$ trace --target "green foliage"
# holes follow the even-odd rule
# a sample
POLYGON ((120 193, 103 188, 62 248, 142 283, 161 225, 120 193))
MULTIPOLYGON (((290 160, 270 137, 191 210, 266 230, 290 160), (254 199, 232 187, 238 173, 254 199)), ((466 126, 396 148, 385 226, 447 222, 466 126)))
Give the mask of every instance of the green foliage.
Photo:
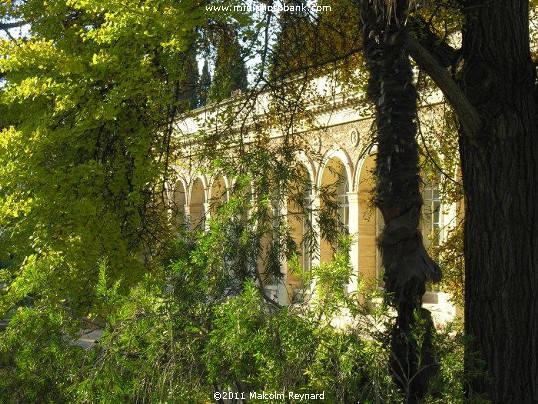
MULTIPOLYGON (((109 277, 110 269, 104 261, 97 269, 97 280, 90 294, 98 301, 95 318, 107 318, 102 336, 93 346, 81 348, 80 329, 94 329, 92 322, 81 323, 64 304, 21 307, 14 313, 0 344, 2 371, 0 400, 4 402, 33 401, 38 397, 56 402, 184 402, 203 403, 211 400, 215 391, 293 391, 299 393, 325 392, 325 399, 331 402, 402 402, 385 365, 389 354, 385 329, 390 317, 385 307, 360 303, 371 302, 373 297, 362 293, 350 295, 343 292, 350 275, 349 259, 345 240, 332 262, 312 269, 311 279, 316 285, 309 294, 305 291, 305 303, 279 307, 267 301, 246 274, 236 290, 240 270, 234 273, 224 257, 224 225, 216 220, 209 232, 179 240, 170 252, 171 263, 165 271, 156 271, 129 288, 128 293, 122 292, 121 283, 109 277), (215 254, 210 251, 223 251, 222 255, 215 254)), ((461 394, 461 343, 453 340, 448 329, 438 341, 446 378, 439 386, 450 386, 438 394, 449 402, 459 402, 455 392, 461 394)))
POLYGON ((66 402, 66 392, 76 380, 77 369, 84 364, 84 351, 81 347, 71 344, 72 336, 76 335, 81 325, 79 321, 74 320, 71 314, 63 304, 59 303, 54 307, 34 306, 19 306, 11 316, 9 327, 2 333, 0 341, 0 400, 5 403, 28 402, 66 402))
POLYGON ((197 39, 209 21, 234 20, 234 13, 220 16, 209 13, 197 2, 150 1, 120 3, 107 1, 85 0, 36 1, 14 1, 2 5, 0 12, 2 22, 15 20, 28 21, 28 29, 18 37, 1 36, 0 41, 0 69, 2 80, 0 91, 0 247, 2 255, 0 316, 29 296, 52 305, 62 301, 79 316, 105 322, 104 296, 88 294, 87 290, 102 280, 97 263, 106 260, 110 282, 117 283, 119 293, 125 293, 148 272, 158 267, 161 256, 169 247, 171 234, 165 207, 163 182, 169 176, 169 166, 175 147, 171 126, 178 114, 198 105, 197 39))
POLYGON ((183 80, 184 69, 175 66, 192 44, 192 33, 202 17, 201 8, 196 6, 186 19, 183 13, 189 4, 176 5, 166 1, 144 2, 137 5, 86 0, 82 1, 59 1, 49 5, 35 1, 13 5, 17 18, 32 22, 27 37, 0 40, 0 68, 5 76, 0 101, 3 110, 0 143, 0 227, 5 230, 0 241, 2 250, 12 253, 15 260, 3 276, 9 287, 3 290, 2 310, 6 310, 27 294, 34 294, 36 299, 55 294, 82 314, 87 314, 92 303, 85 295, 85 288, 97 281, 96 263, 105 257, 110 264, 112 279, 125 278, 124 284, 137 281, 151 265, 151 259, 160 247, 153 242, 154 238, 166 239, 166 227, 159 193, 170 141, 166 134, 174 104, 174 83, 183 80))
POLYGON ((190 46, 181 59, 179 65, 182 78, 178 84, 177 91, 177 97, 179 101, 183 101, 185 104, 182 109, 196 109, 199 105, 200 90, 199 85, 199 75, 196 57, 196 48, 192 42, 190 46))
POLYGON ((451 229, 442 245, 437 248, 439 255, 439 261, 443 268, 444 272, 444 278, 442 283, 443 289, 449 292, 451 297, 451 301, 456 305, 460 307, 464 307, 464 299, 465 271, 463 251, 463 223, 459 223, 455 228, 451 229))
MULTIPOLYGON (((299 76, 305 72, 311 74, 318 75, 337 70, 341 80, 344 81, 356 73, 349 73, 357 68, 357 63, 362 63, 360 53, 361 45, 360 30, 358 30, 355 22, 360 20, 359 9, 356 3, 348 0, 343 1, 325 0, 316 2, 321 7, 330 7, 324 11, 317 13, 297 8, 293 11, 282 12, 278 17, 278 27, 274 45, 270 50, 270 67, 269 74, 271 81, 277 82, 282 79, 299 76)), ((307 5, 306 1, 291 2, 284 2, 290 6, 307 5)))
POLYGON ((205 60, 203 66, 199 84, 199 106, 205 106, 207 102, 208 97, 211 85, 211 78, 208 65, 207 60, 205 60))
POLYGON ((187 365, 197 365, 189 362, 191 355, 200 355, 197 341, 200 333, 197 328, 183 324, 184 316, 175 316, 177 307, 167 300, 171 297, 162 292, 163 282, 148 278, 143 283, 132 289, 128 298, 121 297, 117 305, 117 310, 109 326, 104 330, 102 338, 88 353, 89 361, 80 373, 80 382, 71 386, 70 393, 76 402, 129 402, 139 400, 146 402, 181 402, 204 392, 190 389, 185 393, 186 386, 196 386, 196 381, 187 365))
POLYGON ((230 97, 233 91, 238 90, 245 91, 248 86, 246 65, 244 52, 238 38, 238 32, 230 27, 226 27, 218 32, 218 38, 216 41, 216 53, 214 74, 209 93, 209 100, 212 102, 218 102, 230 97))

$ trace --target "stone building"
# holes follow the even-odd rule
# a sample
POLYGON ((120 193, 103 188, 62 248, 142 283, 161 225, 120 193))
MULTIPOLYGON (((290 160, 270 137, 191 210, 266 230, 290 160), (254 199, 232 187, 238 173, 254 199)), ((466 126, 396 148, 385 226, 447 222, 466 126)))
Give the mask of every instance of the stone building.
MULTIPOLYGON (((323 187, 335 186, 339 217, 344 227, 353 238, 349 257, 353 267, 353 276, 346 289, 350 292, 357 290, 359 279, 375 287, 382 288, 382 268, 376 244, 381 218, 371 202, 376 147, 372 142, 372 119, 361 95, 356 93, 351 96, 340 85, 328 85, 328 78, 311 80, 310 90, 315 94, 302 103, 302 110, 307 111, 293 128, 284 133, 278 129, 269 129, 268 136, 272 142, 277 142, 287 133, 305 140, 295 154, 296 160, 301 164, 307 179, 303 196, 315 213, 322 203, 319 192, 323 187)), ((205 169, 203 161, 198 160, 194 151, 199 133, 216 133, 221 127, 222 132, 238 130, 237 122, 248 123, 241 126, 244 143, 253 142, 256 123, 275 112, 270 94, 263 93, 252 100, 247 100, 245 93, 220 104, 203 107, 177 122, 176 136, 184 146, 183 158, 174 165, 178 175, 173 198, 185 223, 190 229, 206 227, 208 218, 215 213, 215 201, 224 200, 235 179, 205 169), (221 116, 229 116, 231 109, 235 111, 235 123, 226 127, 221 116), (246 109, 250 112, 242 115, 238 112, 246 109)), ((457 207, 444 205, 434 184, 424 184, 423 233, 426 244, 437 243, 444 237, 445 227, 453 223, 457 207)), ((301 285, 301 280, 289 270, 286 262, 282 262, 283 281, 278 283, 267 282, 265 286, 268 293, 281 304, 289 304, 294 300, 301 285)), ((286 217, 297 245, 301 246, 305 222, 318 227, 316 219, 305 221, 302 216, 294 213, 298 209, 289 201, 275 208, 286 217)), ((303 247, 300 256, 301 266, 305 269, 332 259, 331 245, 319 235, 319 231, 314 231, 318 236, 318 251, 309 251, 303 247)), ((447 294, 432 286, 423 300, 439 317, 448 318, 455 314, 455 308, 449 304, 447 294)), ((440 112, 441 99, 436 94, 427 100, 427 104, 420 113, 435 117, 440 112)))

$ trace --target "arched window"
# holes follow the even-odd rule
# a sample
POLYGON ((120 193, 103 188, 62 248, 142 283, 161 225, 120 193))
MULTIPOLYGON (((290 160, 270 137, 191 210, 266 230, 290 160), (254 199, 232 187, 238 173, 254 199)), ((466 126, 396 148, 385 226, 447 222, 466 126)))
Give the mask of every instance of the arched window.
POLYGON ((431 252, 431 247, 440 245, 442 224, 441 201, 438 187, 435 183, 427 182, 424 188, 423 196, 422 219, 422 232, 424 239, 424 246, 431 252))
POLYGON ((290 227, 291 235, 298 248, 299 262, 303 271, 307 271, 311 269, 312 265, 312 251, 313 247, 312 236, 312 223, 313 219, 312 204, 312 181, 308 172, 304 166, 300 165, 297 171, 297 177, 290 183, 287 195, 287 204, 288 224, 290 227))
POLYGON ((333 254, 337 246, 335 230, 338 230, 340 234, 349 234, 349 201, 348 197, 349 187, 349 181, 345 167, 342 161, 336 157, 332 157, 324 167, 321 180, 320 198, 321 202, 320 223, 322 238, 320 245, 320 262, 326 262, 332 260, 333 254), (333 228, 323 229, 324 224, 333 228), (338 224, 336 229, 331 224, 338 224))
POLYGON ((190 213, 189 228, 192 230, 205 230, 205 192, 203 184, 201 178, 196 178, 191 188, 190 203, 190 213))

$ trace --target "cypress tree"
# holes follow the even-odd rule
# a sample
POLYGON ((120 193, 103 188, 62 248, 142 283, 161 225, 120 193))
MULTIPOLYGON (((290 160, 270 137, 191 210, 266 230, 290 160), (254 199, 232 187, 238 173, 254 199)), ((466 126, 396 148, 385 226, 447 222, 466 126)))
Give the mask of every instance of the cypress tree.
POLYGON ((209 93, 211 86, 211 78, 208 65, 207 60, 205 60, 203 65, 202 72, 199 82, 199 100, 198 106, 200 107, 206 105, 208 100, 209 93))
POLYGON ((198 66, 196 58, 196 50, 193 45, 186 53, 182 62, 183 66, 183 77, 179 84, 178 99, 185 102, 191 110, 199 106, 198 86, 199 76, 198 66))
POLYGON ((290 11, 282 12, 279 16, 279 30, 274 48, 271 55, 271 60, 270 77, 273 79, 278 78, 282 78, 294 70, 298 68, 306 67, 311 56, 308 37, 309 33, 312 34, 312 25, 307 13, 297 6, 296 2, 287 2, 288 5, 294 7, 290 11))
POLYGON ((243 49, 239 43, 236 30, 230 29, 222 32, 218 39, 217 46, 217 52, 215 62, 215 71, 209 94, 209 100, 213 102, 217 102, 229 97, 232 92, 236 90, 246 90, 248 86, 246 65, 243 56, 243 49))

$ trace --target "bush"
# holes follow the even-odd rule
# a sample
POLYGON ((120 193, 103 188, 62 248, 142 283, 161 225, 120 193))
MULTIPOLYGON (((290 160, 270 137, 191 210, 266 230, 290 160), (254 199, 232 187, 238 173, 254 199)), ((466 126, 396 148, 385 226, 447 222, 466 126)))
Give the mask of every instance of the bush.
MULTIPOLYGON (((101 324, 103 335, 90 349, 77 346, 76 341, 87 324, 73 315, 64 305, 41 301, 39 306, 19 307, 12 317, 0 343, 0 402, 127 402, 206 403, 213 400, 216 391, 322 393, 327 402, 402 403, 402 396, 391 379, 387 366, 389 355, 387 331, 391 313, 383 305, 361 304, 373 300, 362 292, 350 295, 343 291, 351 273, 345 242, 333 261, 312 269, 311 276, 316 279, 316 287, 308 302, 281 307, 267 301, 255 283, 244 277, 240 288, 232 295, 224 293, 238 283, 238 276, 231 271, 226 260, 219 260, 211 251, 215 242, 223 242, 222 231, 218 236, 210 233, 177 243, 171 264, 145 278, 125 294, 118 281, 108 284, 106 262, 100 266, 98 281, 90 295, 95 299, 93 319, 101 324)), ((426 402, 463 402, 463 340, 456 328, 448 328, 433 339, 441 364, 441 372, 426 402)))

